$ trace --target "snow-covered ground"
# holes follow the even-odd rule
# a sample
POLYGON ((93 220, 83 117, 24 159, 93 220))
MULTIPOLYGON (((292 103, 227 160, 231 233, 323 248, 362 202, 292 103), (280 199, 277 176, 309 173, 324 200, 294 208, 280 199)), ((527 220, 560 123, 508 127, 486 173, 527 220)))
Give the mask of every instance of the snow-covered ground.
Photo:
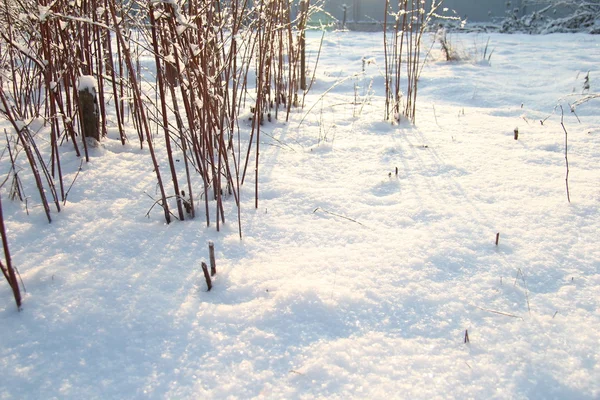
MULTIPOLYGON (((254 210, 252 178, 244 185, 242 209, 243 240, 239 239, 234 211, 221 233, 205 225, 204 218, 167 225, 157 207, 146 217, 156 186, 149 155, 134 142, 122 147, 115 133, 91 152, 91 162, 84 164, 62 212, 53 214, 53 224, 47 223, 30 178, 23 175, 29 205, 13 202, 2 192, 12 258, 27 288, 22 312, 17 312, 7 283, 0 284, 0 399, 214 399, 405 398, 592 399, 600 397, 600 247, 597 240, 600 227, 600 114, 597 100, 580 106, 575 117, 567 105, 579 97, 560 98, 582 91, 584 75, 590 70, 591 92, 600 92, 600 37, 582 34, 544 36, 451 34, 452 43, 472 58, 463 62, 442 62, 435 47, 420 79, 416 126, 385 123, 382 33, 328 32, 325 37, 315 83, 302 108, 294 111, 289 123, 265 124, 260 164, 259 208, 254 210), (207 241, 215 242, 218 272, 212 291, 207 292, 199 262, 208 259, 207 241), (559 103, 565 108, 564 123, 568 133, 571 203, 566 202, 564 136, 559 103), (488 37, 493 54, 490 63, 479 62, 488 37)), ((80 164, 68 143, 61 149, 66 183, 72 182, 80 164)), ((309 34, 312 67, 321 33, 309 34)), ((9 168, 4 154, 1 169, 9 168)))

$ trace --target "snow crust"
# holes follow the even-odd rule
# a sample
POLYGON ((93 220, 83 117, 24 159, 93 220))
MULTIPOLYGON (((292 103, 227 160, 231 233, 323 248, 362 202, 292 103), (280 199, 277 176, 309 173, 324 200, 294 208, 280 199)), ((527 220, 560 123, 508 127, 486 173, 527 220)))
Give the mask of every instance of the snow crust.
MULTIPOLYGON (((571 115, 567 102, 579 98, 585 72, 590 71, 591 92, 598 92, 600 37, 581 34, 539 36, 454 34, 454 45, 481 50, 489 38, 494 51, 490 62, 446 63, 435 48, 420 80, 416 127, 385 123, 382 34, 331 32, 326 34, 315 81, 304 110, 296 108, 289 123, 266 124, 262 133, 259 208, 253 209, 253 176, 242 190, 242 241, 232 218, 219 234, 201 219, 165 225, 157 208, 146 218, 156 186, 149 155, 134 143, 121 146, 114 123, 101 147, 93 148, 60 214, 47 224, 31 178, 21 173, 29 205, 7 201, 6 187, 1 190, 12 258, 26 285, 23 311, 16 312, 8 284, 0 283, 0 399, 267 399, 356 398, 596 399, 600 397, 600 297, 600 213, 600 118, 597 101, 583 104, 571 115), (208 260, 208 241, 215 242, 217 269, 212 291, 207 292, 199 262, 208 260), (566 200, 564 140, 557 103, 565 104, 564 122, 569 134, 571 204, 566 200)), ((72 182, 81 164, 69 144, 60 147, 65 182, 72 182)), ((322 35, 310 32, 307 42, 314 62, 322 35)), ((83 76, 78 87, 94 87, 93 78, 83 76)), ((242 137, 248 136, 249 124, 241 120, 242 137)), ((10 169, 6 155, 0 163, 4 172, 10 169)), ((224 204, 234 216, 232 199, 224 204)), ((6 121, 0 121, 0 128, 12 129, 6 121)))

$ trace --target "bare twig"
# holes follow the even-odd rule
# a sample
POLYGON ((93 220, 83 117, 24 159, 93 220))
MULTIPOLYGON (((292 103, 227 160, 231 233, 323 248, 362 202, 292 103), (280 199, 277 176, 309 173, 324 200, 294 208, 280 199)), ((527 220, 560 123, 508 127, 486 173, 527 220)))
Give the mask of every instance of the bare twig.
POLYGON ((328 211, 323 209, 319 207, 317 207, 313 212, 313 214, 317 212, 317 211, 321 211, 328 214, 341 218, 354 222, 362 226, 366 226, 365 225, 356 220, 353 219, 345 216, 328 211))
POLYGON ((83 158, 80 162, 80 165, 76 174, 71 184, 65 194, 63 204, 64 205, 66 204, 68 195, 76 180, 82 170, 82 166, 84 161, 83 158))
MULTIPOLYGON (((164 211, 165 207, 162 198, 157 200, 152 197, 148 193, 144 192, 148 197, 154 201, 153 205, 150 208, 147 212, 145 216, 150 219, 150 214, 153 208, 157 205, 159 205, 164 211)), ((169 214, 175 218, 176 220, 178 216, 175 215, 169 210, 169 214)), ((165 199, 169 199, 177 196, 170 196, 165 199)))
POLYGON ((568 182, 569 177, 569 173, 568 152, 568 133, 564 124, 564 111, 562 105, 560 106, 561 110, 561 125, 565 134, 565 152, 566 174, 565 180, 566 186, 566 190, 568 202, 570 203, 569 180, 568 182))
POLYGON ((517 315, 512 314, 494 310, 489 309, 481 307, 475 305, 471 305, 474 307, 483 311, 484 311, 500 315, 507 316, 507 317, 523 319, 523 318, 517 315))
POLYGON ((531 313, 527 284, 526 284, 524 275, 521 269, 519 268, 516 276, 514 286, 516 286, 517 280, 520 274, 525 290, 525 295, 528 308, 528 312, 531 313))
POLYGON ((333 84, 330 88, 325 91, 319 98, 308 110, 304 115, 300 121, 298 125, 298 127, 300 127, 306 118, 314 108, 328 93, 341 84, 348 80, 356 77, 360 75, 359 73, 356 73, 352 75, 342 79, 333 84))

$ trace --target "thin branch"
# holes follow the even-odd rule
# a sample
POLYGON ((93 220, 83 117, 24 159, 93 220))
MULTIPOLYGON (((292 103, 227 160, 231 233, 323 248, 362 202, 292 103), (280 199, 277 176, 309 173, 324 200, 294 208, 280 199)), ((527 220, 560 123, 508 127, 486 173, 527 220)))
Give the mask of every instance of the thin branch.
MULTIPOLYGON (((149 193, 144 192, 148 197, 154 201, 153 205, 152 205, 148 211, 145 216, 150 219, 150 213, 155 206, 158 205, 164 210, 165 209, 162 198, 157 200, 148 194, 149 193)), ((169 210, 169 214, 173 216, 174 218, 178 219, 178 217, 169 210)), ((165 198, 167 199, 174 198, 180 196, 169 196, 165 198)))
POLYGON ((362 226, 366 226, 365 225, 358 221, 348 217, 338 214, 325 210, 319 207, 317 207, 313 212, 313 214, 320 210, 321 211, 328 214, 354 222, 362 226))
POLYGON ((84 160, 82 159, 81 158, 80 165, 76 174, 64 197, 63 205, 66 205, 66 203, 68 196, 69 193, 81 171, 84 160))
POLYGON ((325 96, 335 88, 346 81, 353 78, 357 77, 361 74, 360 73, 356 73, 352 75, 347 77, 340 80, 334 84, 320 96, 318 100, 313 104, 305 114, 301 120, 298 125, 298 127, 300 127, 306 118, 320 101, 324 99, 325 96))
POLYGON ((524 274, 520 268, 519 268, 516 276, 514 286, 516 286, 517 280, 520 274, 525 290, 525 295, 528 308, 528 312, 531 314, 529 298, 528 292, 528 288, 526 283, 525 280, 524 274))
POLYGON ((11 40, 1 32, 0 31, 0 35, 9 45, 17 50, 26 57, 35 63, 42 71, 45 70, 45 64, 37 58, 36 59, 36 55, 31 53, 28 49, 16 43, 11 40))
POLYGON ((492 313, 509 317, 514 318, 519 318, 523 320, 523 318, 517 315, 512 314, 494 310, 489 309, 481 307, 474 305, 472 305, 472 306, 481 310, 484 311, 492 313))
POLYGON ((570 199, 569 184, 568 180, 569 178, 569 173, 568 152, 568 133, 564 124, 564 111, 562 105, 560 106, 561 110, 561 125, 565 134, 565 152, 566 174, 565 180, 566 184, 566 190, 568 202, 570 203, 570 199))

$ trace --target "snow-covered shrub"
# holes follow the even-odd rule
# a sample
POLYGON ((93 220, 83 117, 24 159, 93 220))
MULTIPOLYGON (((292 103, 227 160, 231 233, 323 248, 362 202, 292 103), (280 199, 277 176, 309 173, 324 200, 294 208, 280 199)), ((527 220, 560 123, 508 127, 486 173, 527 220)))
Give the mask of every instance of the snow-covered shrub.
POLYGON ((536 6, 540 9, 519 17, 519 10, 515 9, 507 12, 507 16, 502 22, 500 31, 508 33, 513 32, 522 32, 540 34, 564 32, 587 32, 595 34, 600 34, 600 0, 527 0, 523 2, 523 6, 536 6))
POLYGON ((457 61, 462 58, 459 54, 457 50, 449 39, 446 30, 442 28, 436 34, 436 38, 440 45, 442 53, 446 61, 457 61))
POLYGON ((458 43, 452 40, 452 36, 448 32, 446 27, 442 27, 435 33, 434 42, 438 43, 443 60, 447 61, 464 62, 479 64, 489 65, 494 51, 490 47, 490 39, 488 38, 484 45, 483 45, 476 39, 472 45, 466 46, 458 41, 458 43))

